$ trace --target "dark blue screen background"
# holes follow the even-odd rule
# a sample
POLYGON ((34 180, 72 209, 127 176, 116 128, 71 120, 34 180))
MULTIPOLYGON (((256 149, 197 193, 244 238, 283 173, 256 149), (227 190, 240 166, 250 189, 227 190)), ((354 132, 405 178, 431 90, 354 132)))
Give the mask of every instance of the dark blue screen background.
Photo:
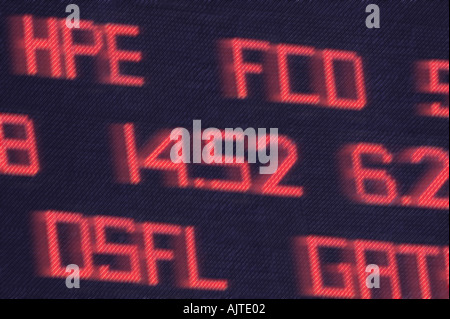
MULTIPOLYGON (((371 1, 286 1, 282 0, 188 1, 75 1, 81 7, 81 18, 99 23, 116 23, 140 25, 140 37, 124 41, 125 48, 144 52, 144 61, 129 68, 130 73, 145 76, 146 84, 141 88, 110 86, 96 83, 93 79, 91 59, 82 59, 79 65, 80 77, 72 81, 13 75, 9 58, 6 20, 9 16, 27 14, 44 17, 65 17, 65 6, 74 1, 0 1, 0 112, 26 114, 34 120, 42 170, 35 178, 0 176, 0 298, 48 298, 298 298, 291 242, 292 237, 313 234, 346 238, 449 246, 449 216, 446 210, 359 205, 343 196, 340 186, 336 153, 343 144, 355 142, 383 143, 392 153, 410 146, 429 145, 449 149, 449 123, 447 119, 417 117, 414 108, 417 102, 433 98, 415 94, 413 64, 422 59, 449 59, 449 1, 373 1, 381 6, 382 29, 367 30, 365 8, 371 1), (150 221, 195 226, 202 277, 229 279, 229 289, 224 292, 180 290, 169 282, 156 287, 100 282, 82 282, 82 289, 67 289, 63 280, 40 278, 36 275, 32 246, 30 218, 32 212, 48 209, 77 212, 87 215, 127 216, 139 222, 150 221), (301 150, 302 161, 289 176, 288 183, 305 186, 306 195, 299 199, 181 189, 164 187, 160 172, 147 171, 141 185, 120 185, 114 182, 108 132, 110 123, 136 122, 140 143, 162 128, 191 127, 193 119, 201 119, 204 127, 279 128, 279 132, 292 138, 301 150), (227 99, 222 94, 216 44, 219 39, 232 37, 259 39, 277 43, 288 43, 358 52, 364 59, 368 105, 362 112, 343 111, 304 105, 293 105, 268 102, 259 82, 251 83, 252 98, 244 100, 227 99)), ((398 179, 416 178, 399 174, 398 179)))

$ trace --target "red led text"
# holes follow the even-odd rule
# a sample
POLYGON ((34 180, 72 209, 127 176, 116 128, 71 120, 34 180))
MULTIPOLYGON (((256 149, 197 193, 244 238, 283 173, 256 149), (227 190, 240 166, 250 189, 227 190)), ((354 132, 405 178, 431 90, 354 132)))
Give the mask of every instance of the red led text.
POLYGON ((160 272, 161 262, 169 262, 174 265, 176 286, 187 289, 212 290, 222 291, 227 289, 228 284, 227 280, 217 280, 202 278, 200 274, 194 227, 147 222, 143 223, 138 223, 128 218, 101 216, 88 217, 78 213, 51 211, 34 213, 33 219, 36 253, 39 274, 47 277, 64 278, 68 275, 65 270, 67 264, 75 264, 80 266, 80 279, 144 284, 152 286, 160 285, 162 280, 160 272), (114 240, 114 234, 121 235, 127 239, 120 241, 114 240), (161 247, 161 238, 169 239, 170 243, 161 247), (108 256, 107 262, 98 258, 102 256, 108 256))
POLYGON ((334 298, 381 299, 421 298, 426 299, 437 298, 448 299, 448 287, 449 269, 448 264, 449 252, 448 247, 442 247, 402 244, 364 240, 357 240, 353 241, 341 238, 311 236, 296 238, 294 242, 298 276, 301 294, 315 297, 334 298), (370 264, 376 264, 380 267, 381 285, 379 289, 369 289, 366 284, 367 273, 365 268, 370 264))
POLYGON ((248 75, 263 75, 270 100, 275 102, 314 105, 347 110, 362 110, 367 104, 363 65, 362 59, 356 52, 332 50, 321 50, 311 47, 297 45, 279 44, 274 44, 264 41, 249 39, 234 38, 220 41, 220 51, 224 89, 225 95, 232 98, 245 99, 249 97, 249 90, 248 75), (294 90, 292 86, 293 71, 290 67, 289 58, 298 57, 308 60, 309 73, 303 76, 310 78, 310 86, 313 92, 299 92, 294 90), (247 62, 245 57, 247 52, 257 52, 263 55, 262 62, 247 62))
POLYGON ((144 77, 123 74, 121 70, 122 63, 136 63, 142 61, 142 53, 138 51, 129 51, 118 48, 118 37, 137 37, 140 33, 139 26, 114 24, 98 25, 91 21, 80 20, 80 28, 67 28, 65 19, 50 18, 40 19, 30 15, 11 17, 12 59, 14 63, 14 70, 18 74, 73 80, 79 76, 79 70, 77 66, 77 57, 86 56, 95 58, 99 65, 98 74, 100 82, 107 84, 129 86, 144 86, 144 77))

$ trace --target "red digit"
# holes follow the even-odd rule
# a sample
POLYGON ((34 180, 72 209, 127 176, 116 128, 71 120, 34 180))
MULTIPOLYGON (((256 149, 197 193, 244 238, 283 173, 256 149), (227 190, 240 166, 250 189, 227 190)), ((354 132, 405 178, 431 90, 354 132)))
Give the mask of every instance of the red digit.
MULTIPOLYGON (((195 178, 194 183, 195 187, 220 191, 235 192, 247 192, 251 186, 251 177, 249 164, 242 159, 239 162, 235 155, 232 159, 228 159, 224 154, 218 164, 212 159, 208 165, 229 167, 228 174, 230 179, 226 180, 215 179, 211 180, 200 178, 195 178)), ((210 149, 210 145, 207 145, 215 142, 212 137, 205 145, 205 149, 210 149)), ((234 140, 239 140, 243 141, 244 136, 240 135, 233 135, 237 138, 231 137, 234 140)), ((222 132, 222 136, 224 140, 231 139, 225 132, 222 132)), ((214 157, 215 155, 211 149, 210 156, 214 157)))
POLYGON ((168 156, 171 146, 175 143, 170 138, 170 131, 162 131, 153 138, 139 153, 139 159, 140 167, 143 168, 153 170, 161 170, 166 172, 166 181, 168 185, 176 185, 183 188, 189 186, 189 180, 187 166, 184 162, 174 163, 168 156), (165 156, 165 158, 161 158, 161 156, 165 156))
MULTIPOLYGON (((304 190, 302 186, 292 186, 280 185, 281 181, 285 178, 288 173, 294 166, 298 160, 298 153, 296 144, 292 140, 285 136, 279 136, 278 140, 279 154, 279 166, 277 170, 274 174, 259 178, 255 186, 255 191, 262 194, 286 197, 302 197, 304 194, 304 190)), ((258 148, 263 147, 264 141, 259 140, 258 143, 258 148)), ((266 139, 266 146, 269 142, 269 136, 266 139)))
POLYGON ((446 71, 448 74, 449 68, 449 61, 439 60, 432 60, 430 61, 423 61, 418 63, 416 68, 417 78, 416 85, 417 83, 417 89, 422 93, 441 95, 446 98, 446 103, 437 102, 429 104, 423 104, 419 105, 419 112, 421 115, 434 117, 449 118, 449 84, 441 82, 440 77, 440 72, 446 71))
POLYGON ((0 174, 31 176, 35 176, 40 170, 38 155, 34 130, 33 121, 24 115, 4 114, 0 113, 0 174), (12 161, 10 157, 11 152, 15 152, 17 156, 16 160, 12 161), (8 136, 6 129, 7 125, 11 128, 12 136, 8 136))
POLYGON ((401 160, 415 164, 419 164, 428 161, 432 163, 432 168, 428 171, 422 179, 416 186, 412 193, 412 198, 413 204, 422 207, 438 209, 449 209, 449 197, 437 197, 438 193, 449 180, 449 153, 440 148, 428 147, 420 147, 408 149, 401 154, 401 160))
POLYGON ((379 164, 391 164, 393 160, 393 156, 383 145, 375 144, 360 143, 345 147, 341 155, 341 169, 345 182, 346 192, 357 201, 369 204, 384 205, 392 204, 398 195, 397 188, 397 184, 394 178, 384 169, 366 168, 363 164, 363 156, 378 161, 379 164), (370 184, 374 186, 372 191, 367 189, 370 184))
POLYGON ((120 182, 137 184, 141 182, 141 177, 140 170, 144 169, 155 170, 160 170, 166 173, 166 181, 169 186, 176 185, 180 187, 189 187, 189 179, 187 167, 185 163, 173 163, 169 157, 170 147, 175 141, 170 140, 170 132, 166 131, 161 132, 149 141, 141 150, 137 150, 135 133, 133 124, 129 123, 124 125, 114 125, 112 128, 112 134, 113 148, 116 165, 116 176, 120 182))

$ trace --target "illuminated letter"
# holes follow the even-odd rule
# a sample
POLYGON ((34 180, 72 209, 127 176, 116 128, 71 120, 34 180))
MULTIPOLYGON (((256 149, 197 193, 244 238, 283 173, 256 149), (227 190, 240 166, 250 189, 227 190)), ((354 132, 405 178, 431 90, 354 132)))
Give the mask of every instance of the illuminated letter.
POLYGON ((11 18, 11 35, 13 38, 13 52, 12 57, 14 61, 15 72, 20 74, 46 76, 48 77, 59 78, 63 77, 59 36, 58 20, 56 18, 36 19, 30 15, 11 18), (36 31, 39 31, 42 35, 45 31, 46 37, 36 37, 36 31), (45 59, 41 58, 44 51, 46 54, 45 59))
POLYGON ((246 77, 247 74, 263 74, 263 65, 259 63, 250 63, 244 61, 244 50, 259 51, 268 51, 270 47, 270 43, 268 42, 248 39, 244 39, 234 38, 236 39, 223 40, 220 44, 224 84, 224 91, 227 96, 242 99, 248 98, 248 87, 246 77))
POLYGON ((107 50, 106 55, 109 65, 109 74, 102 76, 102 80, 106 83, 117 85, 136 86, 143 86, 145 82, 143 77, 140 77, 120 74, 120 61, 139 62, 142 60, 142 52, 138 51, 129 51, 119 50, 117 47, 117 36, 127 36, 134 37, 138 36, 140 32, 138 26, 108 24, 104 26, 104 31, 106 36, 107 50))

